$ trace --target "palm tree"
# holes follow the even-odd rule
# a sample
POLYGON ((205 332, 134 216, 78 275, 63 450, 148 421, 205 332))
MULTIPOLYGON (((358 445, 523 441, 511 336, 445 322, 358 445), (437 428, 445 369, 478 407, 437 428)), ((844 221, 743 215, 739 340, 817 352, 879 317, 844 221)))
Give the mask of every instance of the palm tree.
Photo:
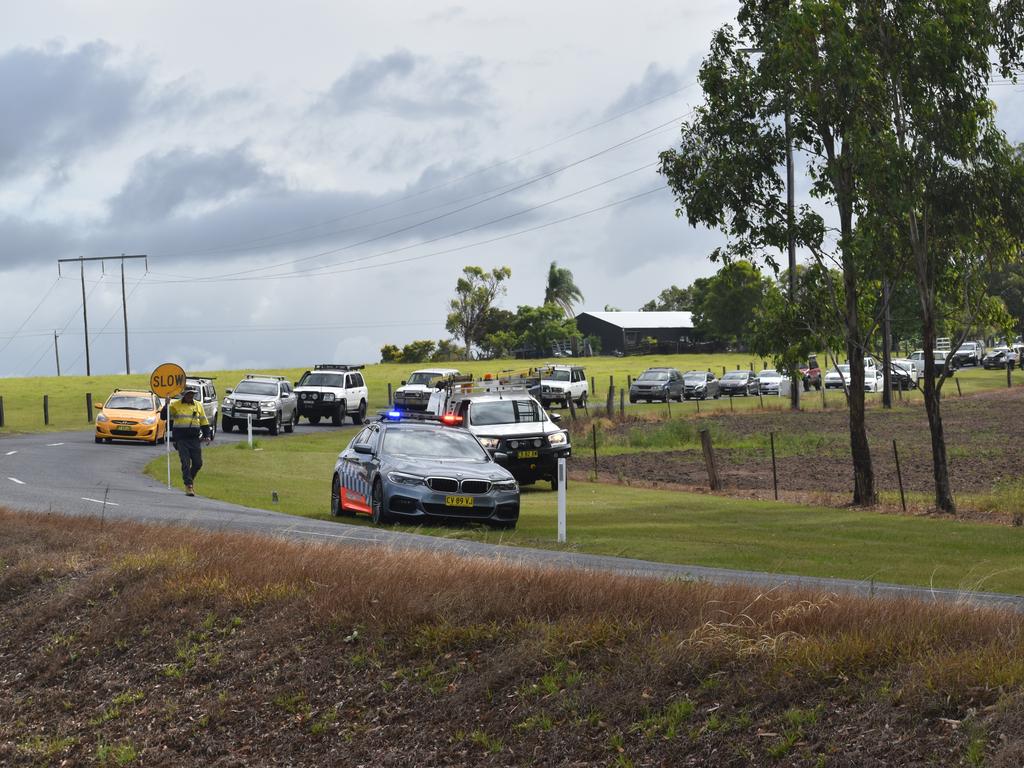
POLYGON ((550 266, 548 274, 544 300, 545 304, 551 303, 561 308, 569 318, 574 317, 574 304, 582 302, 584 298, 582 293, 574 281, 572 273, 568 268, 561 268, 557 266, 557 262, 553 261, 550 266))

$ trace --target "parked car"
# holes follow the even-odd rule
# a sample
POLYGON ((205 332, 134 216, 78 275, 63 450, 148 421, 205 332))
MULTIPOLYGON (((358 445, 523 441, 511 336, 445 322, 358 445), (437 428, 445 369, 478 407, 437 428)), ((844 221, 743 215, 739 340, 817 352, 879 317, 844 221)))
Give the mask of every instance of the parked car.
POLYGON ((307 370, 296 384, 294 390, 297 401, 296 421, 304 415, 314 426, 323 418, 330 418, 334 426, 340 426, 348 416, 354 424, 362 424, 367 413, 368 390, 360 370, 364 367, 341 364, 317 364, 311 372, 307 370))
POLYGON ((431 396, 434 391, 439 380, 448 377, 461 375, 457 369, 449 368, 432 368, 416 370, 412 373, 407 381, 394 392, 394 404, 396 408, 413 411, 422 411, 426 410, 431 396))
POLYGON ((292 432, 298 416, 297 399, 289 382, 282 376, 258 374, 249 374, 233 389, 227 389, 222 404, 222 430, 228 434, 237 426, 241 430, 246 429, 250 418, 254 428, 267 429, 271 435, 277 435, 282 429, 286 432, 292 432))
POLYGON ((731 371, 725 374, 719 381, 719 390, 722 395, 731 396, 748 396, 758 394, 759 388, 759 383, 757 378, 751 370, 742 370, 740 371, 731 371))
POLYGON ((584 368, 580 366, 559 364, 540 367, 537 372, 540 380, 539 395, 538 399, 546 408, 558 402, 563 407, 568 407, 570 398, 579 406, 585 406, 589 392, 589 386, 584 368))
POLYGON ((209 378, 186 377, 186 388, 195 392, 195 402, 201 404, 209 422, 212 433, 216 435, 219 412, 219 401, 213 379, 209 378))
POLYGON ((817 361, 816 356, 811 355, 806 364, 800 366, 800 370, 802 377, 802 382, 804 391, 809 391, 812 387, 817 390, 821 390, 822 386, 822 372, 817 361))
POLYGON ((698 399, 705 400, 709 398, 718 399, 720 395, 720 388, 719 381, 715 375, 708 371, 700 371, 694 370, 686 372, 683 376, 683 399, 698 399))
POLYGON ((903 390, 915 389, 921 376, 921 372, 914 361, 909 359, 895 358, 891 360, 891 376, 894 387, 903 390))
POLYGON ((865 365, 865 379, 864 388, 866 392, 884 392, 884 373, 882 368, 865 365))
POLYGON ((974 366, 981 365, 984 357, 984 347, 981 342, 973 341, 966 341, 958 347, 953 356, 953 363, 955 367, 974 366))
POLYGON ((758 390, 761 395, 778 395, 785 377, 778 371, 774 369, 765 369, 757 374, 759 388, 758 390))
POLYGON ((445 425, 436 420, 407 421, 395 410, 396 421, 385 420, 368 425, 356 435, 337 459, 332 476, 330 512, 333 516, 363 514, 379 524, 403 521, 417 523, 434 520, 483 522, 497 528, 514 528, 520 512, 520 493, 518 484, 510 472, 502 467, 471 432, 445 425))
MULTIPOLYGON (((947 358, 948 352, 939 350, 933 351, 933 357, 936 371, 936 375, 942 375, 946 368, 947 364, 947 358)), ((919 368, 922 378, 924 374, 925 355, 923 350, 917 350, 911 354, 910 359, 915 362, 919 368)))
POLYGON ((850 367, 847 363, 834 366, 827 372, 824 378, 824 385, 826 389, 845 389, 849 386, 850 380, 850 367))
POLYGON ((630 385, 629 400, 631 404, 643 400, 650 402, 657 401, 667 402, 671 399, 681 400, 683 396, 683 375, 675 368, 658 367, 647 369, 630 385))
POLYGON ((1016 364, 1017 358, 1016 352, 1008 347, 1004 346, 1000 346, 992 349, 982 358, 982 366, 986 369, 1004 369, 1009 361, 1016 364))

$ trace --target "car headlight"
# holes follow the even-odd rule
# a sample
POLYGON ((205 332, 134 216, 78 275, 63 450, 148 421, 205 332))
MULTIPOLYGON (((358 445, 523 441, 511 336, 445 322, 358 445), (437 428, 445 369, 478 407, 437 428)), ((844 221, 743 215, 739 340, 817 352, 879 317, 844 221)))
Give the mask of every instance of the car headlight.
POLYGON ((481 443, 485 448, 489 450, 493 450, 497 448, 500 442, 500 439, 495 437, 480 437, 479 439, 481 443))
POLYGON ((276 410, 276 403, 261 403, 259 407, 262 411, 272 412, 276 410))
POLYGON ((233 404, 233 400, 229 397, 225 397, 222 402, 222 406, 225 407, 229 407, 233 404))
POLYGON ((109 417, 104 414, 105 413, 101 413, 97 415, 96 420, 99 423, 105 422, 109 421, 109 417))
POLYGON ((425 479, 421 477, 394 471, 388 473, 387 477, 389 481, 398 484, 412 486, 420 486, 425 485, 425 479))
POLYGON ((157 416, 152 416, 147 418, 142 421, 142 424, 147 425, 151 425, 157 422, 157 416))
POLYGON ((514 491, 518 490, 518 485, 515 479, 509 478, 510 479, 496 481, 492 483, 493 490, 504 491, 514 491))
POLYGON ((550 445, 565 445, 568 441, 567 433, 563 431, 548 435, 548 441, 550 445))
POLYGON ((335 395, 332 393, 324 393, 322 396, 322 400, 325 402, 333 402, 335 399, 335 395))

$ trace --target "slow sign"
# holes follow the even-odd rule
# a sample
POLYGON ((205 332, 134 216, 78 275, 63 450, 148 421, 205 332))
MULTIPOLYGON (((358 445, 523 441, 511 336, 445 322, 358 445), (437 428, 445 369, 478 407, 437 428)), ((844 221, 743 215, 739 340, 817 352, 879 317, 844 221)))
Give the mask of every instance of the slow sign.
POLYGON ((152 372, 150 380, 150 390, 160 397, 168 398, 177 396, 185 389, 186 373, 180 365, 172 363, 163 363, 152 372))

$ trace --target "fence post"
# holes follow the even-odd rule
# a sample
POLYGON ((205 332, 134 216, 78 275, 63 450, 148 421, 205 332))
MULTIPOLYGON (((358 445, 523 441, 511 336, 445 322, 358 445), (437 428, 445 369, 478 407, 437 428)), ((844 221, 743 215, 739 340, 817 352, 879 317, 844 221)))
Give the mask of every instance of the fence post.
POLYGON ((614 387, 614 375, 609 374, 609 383, 610 387, 614 387))
POLYGON ((962 397, 962 392, 959 378, 955 378, 959 397, 962 397))
POLYGON ((770 430, 770 444, 772 465, 774 499, 778 501, 778 492, 777 471, 776 456, 774 438, 774 432, 770 430))
POLYGON ((1011 388, 1012 384, 1012 362, 1008 361, 1006 365, 1007 388, 1011 388))
POLYGON ((393 399, 392 388, 392 384, 389 382, 387 385, 387 403, 389 407, 392 405, 393 399))
POLYGON ((759 385, 758 397, 759 395, 760 406, 763 410, 764 406, 763 401, 763 396, 760 390, 760 386, 759 385))
POLYGON ((906 505, 901 471, 896 440, 893 438, 893 449, 897 473, 902 507, 904 513, 906 513, 906 505))
POLYGON ((726 367, 724 364, 722 367, 722 372, 723 378, 726 374, 726 367))
POLYGON ((594 478, 596 482, 598 474, 598 454, 597 433, 596 424, 592 424, 592 436, 593 456, 594 478))
POLYGON ((627 374, 627 389, 631 388, 632 383, 632 379, 631 375, 627 374))
POLYGON ((0 428, 3 428, 5 425, 5 416, 4 409, 3 398, 4 397, 0 396, 0 428))
POLYGON ((558 543, 566 543, 566 487, 567 483, 566 464, 565 457, 560 457, 557 464, 558 492, 557 503, 558 508, 557 537, 558 543))
POLYGON ((710 433, 707 429, 703 429, 699 432, 711 491, 716 491, 721 490, 721 482, 718 473, 716 461, 710 433))
POLYGON ((49 425, 49 402, 48 395, 44 394, 43 399, 43 405, 44 425, 49 425))
POLYGON ((577 418, 575 403, 574 399, 570 396, 568 399, 568 405, 571 419, 574 423, 577 418))
POLYGON ((87 392, 85 396, 86 407, 87 411, 87 422, 91 424, 93 421, 93 400, 91 392, 87 392))
POLYGON ((593 375, 591 378, 590 387, 590 391, 596 396, 597 391, 596 387, 595 378, 593 375))
POLYGON ((625 390, 620 388, 619 393, 619 407, 620 417, 624 418, 625 414, 625 390))
POLYGON ((614 416, 614 386, 610 386, 608 392, 606 400, 606 412, 608 417, 610 418, 614 416))

